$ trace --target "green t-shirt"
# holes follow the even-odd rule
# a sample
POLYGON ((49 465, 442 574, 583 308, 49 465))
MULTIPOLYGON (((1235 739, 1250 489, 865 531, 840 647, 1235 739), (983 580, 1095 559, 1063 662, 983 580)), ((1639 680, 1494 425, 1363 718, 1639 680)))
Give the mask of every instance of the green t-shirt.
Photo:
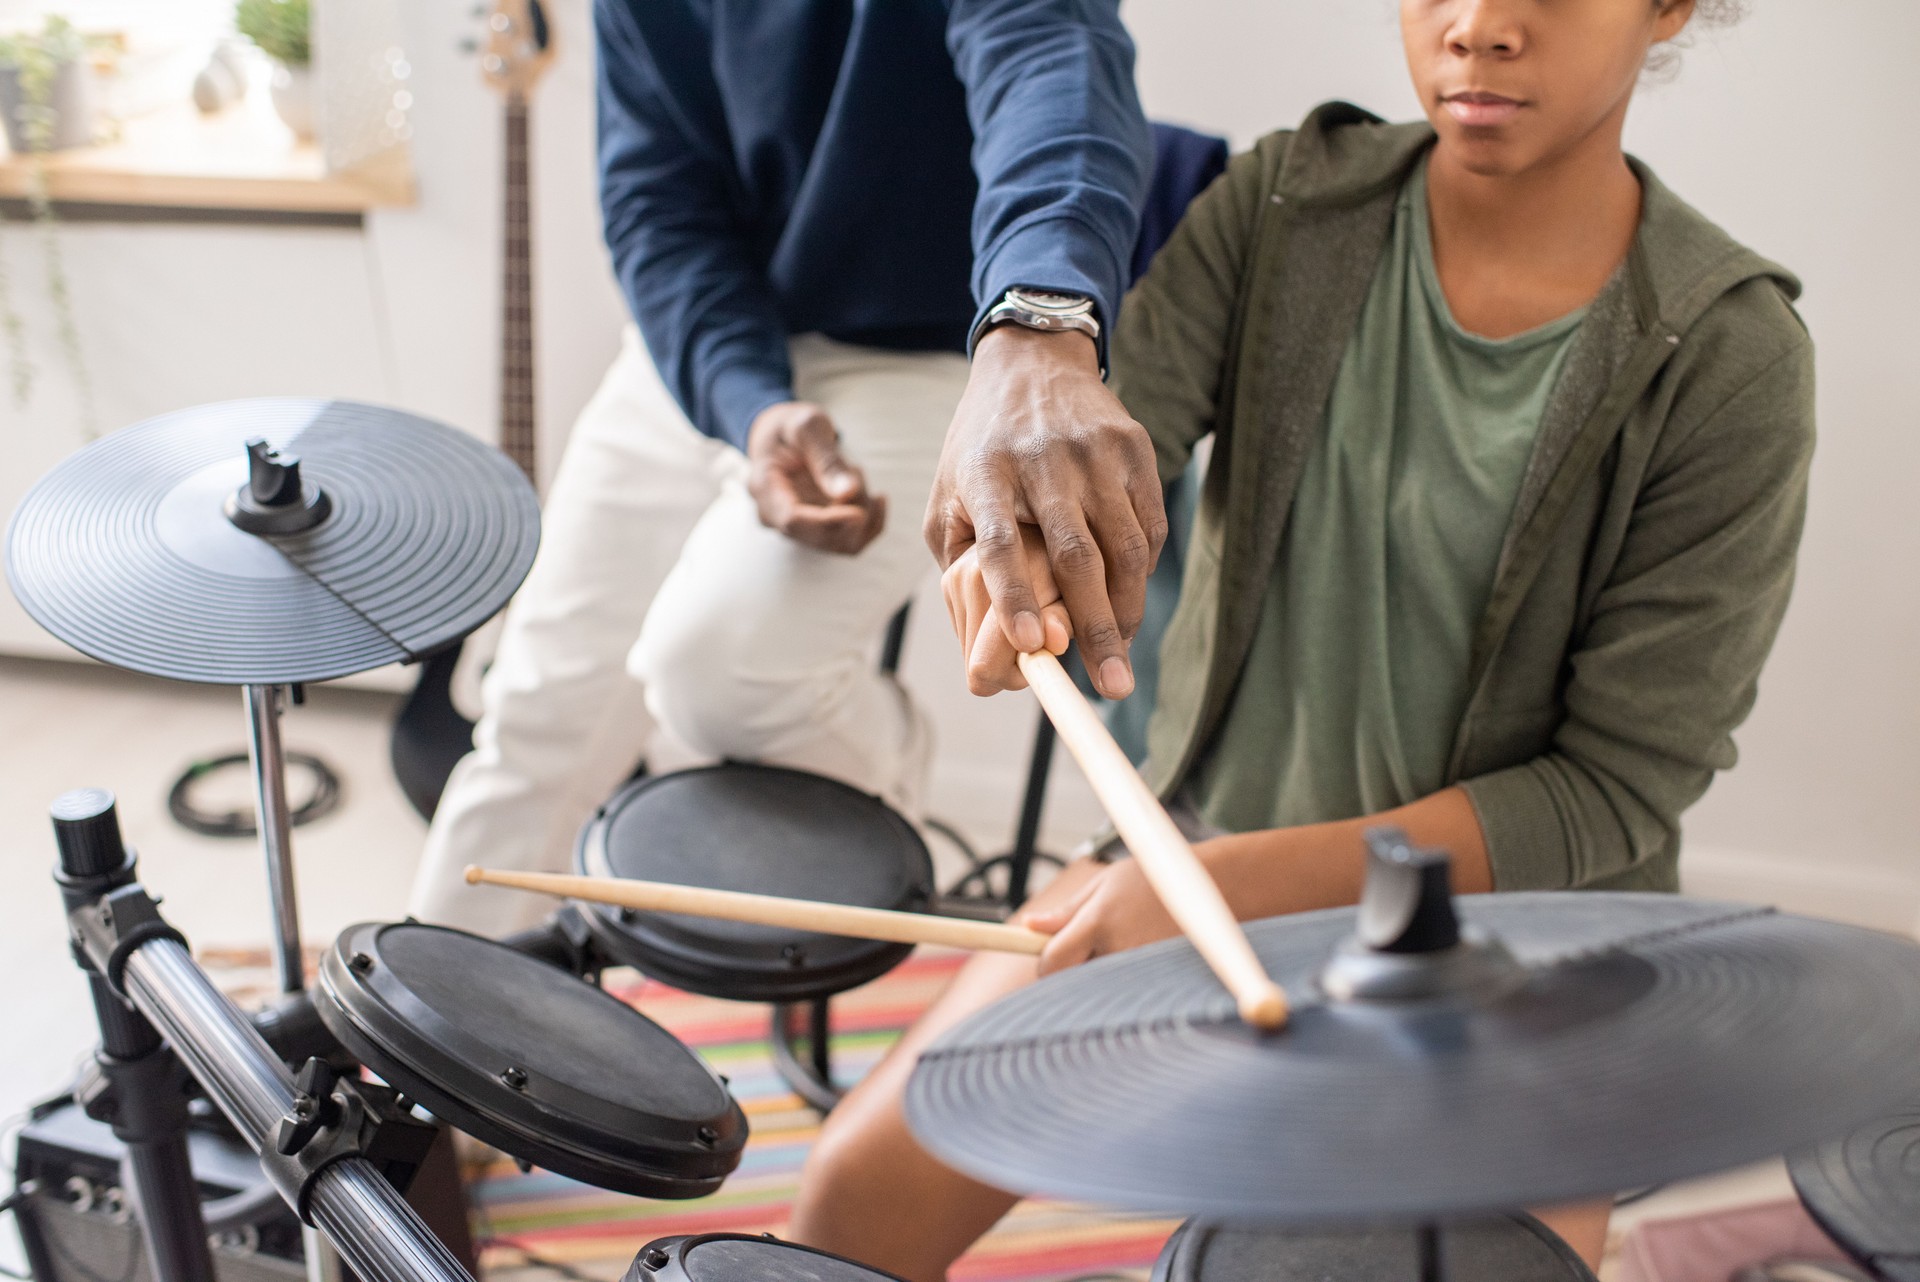
POLYGON ((1434 268, 1423 161, 1403 188, 1387 247, 1339 368, 1320 435, 1304 464, 1276 569, 1231 707, 1191 778, 1191 798, 1207 821, 1236 832, 1349 818, 1406 804, 1440 789, 1466 700, 1470 651, 1543 411, 1585 309, 1510 339, 1492 340, 1468 333, 1452 318, 1434 268))

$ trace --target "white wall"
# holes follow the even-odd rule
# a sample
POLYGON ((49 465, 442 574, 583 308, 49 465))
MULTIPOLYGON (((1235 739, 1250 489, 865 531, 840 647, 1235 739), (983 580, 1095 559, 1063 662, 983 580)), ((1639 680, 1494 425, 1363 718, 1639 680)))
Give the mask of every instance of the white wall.
MULTIPOLYGON (((1904 927, 1920 912, 1920 882, 1910 810, 1920 776, 1920 678, 1912 661, 1920 628, 1920 529, 1907 495, 1920 470, 1920 361, 1913 358, 1920 253, 1909 230, 1920 187, 1901 123, 1920 117, 1920 9, 1905 0, 1759 1, 1746 24, 1702 40, 1674 84, 1647 90, 1630 126, 1631 146, 1689 199, 1807 281, 1803 311, 1820 345, 1822 439, 1799 589, 1753 719, 1739 737, 1744 760, 1690 817, 1689 873, 1702 890, 1753 894, 1904 927)), ((415 141, 421 199, 417 208, 373 214, 365 233, 79 228, 65 232, 104 420, 110 425, 183 404, 272 390, 357 395, 390 401, 489 434, 494 417, 498 111, 459 41, 474 32, 465 4, 403 4, 416 76, 415 141)), ((1394 117, 1413 113, 1389 0, 1128 0, 1125 12, 1139 42, 1142 91, 1153 115, 1220 130, 1241 146, 1331 96, 1348 97, 1394 117)), ((614 349, 622 307, 606 275, 592 191, 590 76, 585 0, 563 0, 552 6, 561 54, 535 101, 537 304, 544 465, 614 349)), ((1022 699, 969 700, 958 682, 940 611, 919 610, 906 675, 935 704, 943 744, 936 806, 990 833, 1008 828, 1032 713, 1022 699)), ((77 442, 52 352, 44 353, 50 394, 23 414, 0 400, 0 515, 37 473, 77 442)), ((1063 841, 1095 813, 1076 780, 1065 780, 1052 814, 1063 841)), ((21 228, 0 231, 22 297, 34 295, 32 248, 21 228)), ((0 600, 0 647, 23 645, 32 628, 0 600)))

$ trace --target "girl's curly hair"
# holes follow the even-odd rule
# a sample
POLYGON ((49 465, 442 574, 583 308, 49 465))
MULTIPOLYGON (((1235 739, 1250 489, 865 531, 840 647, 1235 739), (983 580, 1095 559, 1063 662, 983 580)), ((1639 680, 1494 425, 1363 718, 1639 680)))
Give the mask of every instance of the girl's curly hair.
MULTIPOLYGON (((1745 16, 1750 0, 1695 0, 1693 15, 1685 32, 1675 40, 1657 46, 1650 52, 1646 63, 1645 74, 1649 81, 1658 82, 1670 79, 1677 72, 1683 51, 1691 42, 1692 35, 1706 28, 1731 26, 1745 16)), ((1657 7, 1663 8, 1673 0, 1653 0, 1657 7)))

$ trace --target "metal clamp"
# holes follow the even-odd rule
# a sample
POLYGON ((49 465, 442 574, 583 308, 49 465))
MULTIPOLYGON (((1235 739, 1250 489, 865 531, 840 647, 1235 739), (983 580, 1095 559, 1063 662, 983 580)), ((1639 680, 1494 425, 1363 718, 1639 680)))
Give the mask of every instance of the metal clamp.
POLYGON ((69 923, 77 955, 105 978, 114 991, 125 999, 124 972, 127 959, 138 947, 157 939, 168 939, 186 946, 186 938, 159 915, 159 903, 138 882, 119 887, 90 902, 83 903, 69 914, 69 923))
POLYGON ((338 1077, 334 1069, 320 1058, 309 1058, 296 1075, 294 1099, 260 1153, 262 1168, 302 1221, 312 1226, 310 1199, 314 1183, 325 1169, 349 1157, 367 1158, 397 1190, 404 1192, 434 1141, 438 1127, 417 1118, 400 1104, 398 1092, 380 1085, 338 1077))

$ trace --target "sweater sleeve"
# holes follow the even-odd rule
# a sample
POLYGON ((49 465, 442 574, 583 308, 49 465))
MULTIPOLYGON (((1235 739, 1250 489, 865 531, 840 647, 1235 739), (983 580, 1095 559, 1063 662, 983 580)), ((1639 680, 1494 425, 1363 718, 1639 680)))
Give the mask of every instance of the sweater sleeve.
POLYGON ((744 449, 749 425, 761 409, 792 397, 786 330, 763 272, 733 215, 723 122, 695 120, 658 90, 664 70, 654 53, 682 68, 704 64, 672 56, 699 54, 698 41, 674 27, 673 6, 658 6, 650 20, 661 26, 643 41, 628 0, 594 0, 597 45, 598 151, 604 230, 616 278, 664 381, 696 429, 744 449))
POLYGON ((1125 301, 1112 350, 1113 389, 1131 415, 1145 427, 1153 441, 1162 483, 1182 475, 1198 442, 1214 430, 1225 388, 1237 303, 1255 236, 1259 207, 1284 136, 1277 135, 1230 161, 1225 173, 1198 196, 1125 301))
POLYGON ((1652 469, 1638 496, 1616 564, 1569 656, 1563 719, 1547 752, 1527 762, 1464 781, 1486 836, 1497 890, 1577 888, 1614 876, 1678 846, 1680 816, 1736 758, 1732 735, 1754 706, 1759 676, 1788 604, 1805 512, 1814 433, 1812 346, 1804 337, 1709 414, 1652 469))
POLYGON ((1102 364, 1108 361, 1104 341, 1127 281, 1153 157, 1151 136, 1133 83, 1133 45, 1119 17, 1117 0, 951 0, 946 40, 967 99, 974 136, 973 163, 980 186, 973 217, 975 324, 1009 287, 1021 286, 1092 297, 1102 324, 1102 364))

